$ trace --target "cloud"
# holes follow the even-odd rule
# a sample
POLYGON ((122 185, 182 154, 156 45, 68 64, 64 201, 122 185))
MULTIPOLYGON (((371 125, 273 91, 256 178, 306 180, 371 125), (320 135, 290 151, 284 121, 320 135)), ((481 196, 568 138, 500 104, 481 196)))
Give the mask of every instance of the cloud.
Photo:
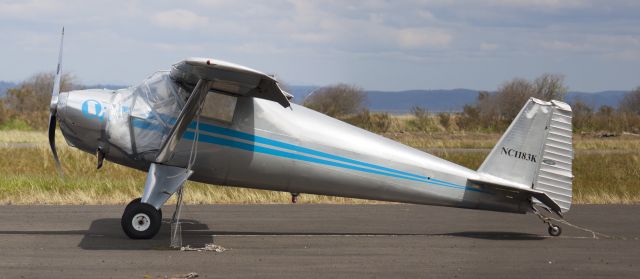
MULTIPOLYGON (((613 81, 619 76, 621 62, 636 70, 640 46, 639 24, 640 1, 556 0, 489 0, 485 1, 413 0, 394 1, 382 0, 351 1, 333 0, 282 0, 260 1, 196 0, 178 2, 162 1, 149 5, 142 1, 104 0, 87 1, 75 0, 0 0, 0 31, 5 39, 1 49, 10 64, 16 67, 0 72, 4 79, 19 79, 34 70, 42 59, 55 60, 60 26, 67 26, 68 68, 82 69, 88 80, 126 80, 159 67, 163 67, 187 56, 210 55, 264 69, 279 67, 279 73, 289 80, 317 80, 360 82, 363 87, 375 88, 380 84, 379 79, 348 80, 349 74, 377 69, 389 69, 411 76, 405 69, 431 69, 432 65, 445 65, 449 67, 432 73, 437 76, 442 72, 442 80, 434 78, 429 86, 466 86, 456 83, 475 78, 456 79, 450 78, 452 72, 491 67, 505 69, 503 73, 486 73, 482 78, 476 75, 476 83, 487 89, 516 74, 532 76, 534 71, 564 71, 569 77, 587 66, 601 71, 613 81), (111 71, 107 77, 102 71, 85 66, 86 57, 100 57, 115 70, 123 58, 137 57, 128 72, 111 71), (300 65, 314 65, 306 71, 300 71, 300 65), (448 80, 451 84, 437 85, 448 80), (512 61, 519 61, 515 68, 512 61)), ((416 79, 387 87, 419 87, 426 80, 416 79)))
POLYGON ((34 18, 42 15, 47 12, 56 11, 60 9, 60 5, 56 5, 55 1, 47 0, 45 1, 25 1, 5 2, 0 2, 0 15, 6 17, 21 18, 25 19, 30 18, 34 18))
POLYGON ((188 10, 178 9, 163 11, 157 13, 151 17, 151 20, 155 25, 168 28, 172 28, 186 30, 191 30, 199 27, 205 29, 209 22, 208 18, 197 14, 188 10))
POLYGON ((425 9, 406 10, 398 11, 398 5, 390 5, 384 1, 369 1, 360 5, 346 5, 340 1, 315 2, 311 1, 292 1, 293 7, 291 12, 286 12, 289 16, 275 26, 279 33, 284 35, 283 40, 293 40, 298 43, 306 45, 316 45, 328 50, 342 51, 354 53, 382 53, 392 51, 417 51, 430 48, 441 48, 449 46, 453 40, 453 32, 439 26, 431 26, 425 22, 434 23, 434 17, 432 13, 425 9))

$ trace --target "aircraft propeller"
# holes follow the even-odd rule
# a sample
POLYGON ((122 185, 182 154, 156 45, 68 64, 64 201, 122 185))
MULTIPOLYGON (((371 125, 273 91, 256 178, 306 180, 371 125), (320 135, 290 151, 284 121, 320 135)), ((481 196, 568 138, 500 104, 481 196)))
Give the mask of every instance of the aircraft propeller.
POLYGON ((50 147, 52 152, 57 169, 61 176, 63 176, 63 172, 59 158, 56 150, 55 143, 55 136, 57 117, 56 119, 57 111, 58 101, 61 85, 62 58, 63 50, 64 30, 63 26, 62 31, 57 68, 52 92, 52 96, 50 106, 50 111, 48 131, 48 135, 50 147))

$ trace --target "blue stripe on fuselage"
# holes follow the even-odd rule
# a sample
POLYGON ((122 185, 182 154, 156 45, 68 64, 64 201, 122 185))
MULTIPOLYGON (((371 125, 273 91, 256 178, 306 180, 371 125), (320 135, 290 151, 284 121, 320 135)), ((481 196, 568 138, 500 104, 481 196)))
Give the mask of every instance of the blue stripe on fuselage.
MULTIPOLYGON (((200 123, 199 129, 211 133, 218 134, 241 139, 254 142, 273 146, 298 152, 343 162, 367 167, 394 173, 420 179, 429 179, 428 177, 414 174, 402 171, 381 166, 360 161, 339 156, 315 150, 283 142, 238 131, 208 124, 200 123)), ((188 128, 195 129, 196 125, 193 121, 188 128)))
MULTIPOLYGON (((242 142, 235 141, 228 139, 211 136, 201 133, 198 137, 198 141, 213 144, 225 146, 252 152, 261 153, 289 159, 297 160, 325 165, 375 174, 425 183, 439 186, 479 192, 484 192, 478 189, 454 184, 431 179, 419 179, 405 176, 357 166, 342 163, 304 155, 289 152, 256 145, 242 142)), ((195 132, 187 131, 182 138, 189 140, 194 140, 195 132)))
MULTIPOLYGON (((231 147, 244 150, 315 163, 365 172, 397 178, 427 183, 433 185, 480 192, 484 192, 482 190, 429 177, 414 174, 373 164, 368 163, 331 154, 295 145, 263 137, 226 128, 200 122, 198 129, 205 132, 227 136, 248 141, 272 146, 297 152, 342 162, 342 163, 327 160, 283 151, 279 150, 231 140, 215 137, 200 133, 198 141, 231 147), (355 166, 349 164, 360 165, 355 166)), ((134 127, 160 132, 164 129, 159 125, 144 121, 131 121, 134 127)), ((194 133, 187 131, 182 137, 189 140, 194 140, 194 133)), ((196 129, 196 122, 192 121, 188 127, 192 129, 196 129)))

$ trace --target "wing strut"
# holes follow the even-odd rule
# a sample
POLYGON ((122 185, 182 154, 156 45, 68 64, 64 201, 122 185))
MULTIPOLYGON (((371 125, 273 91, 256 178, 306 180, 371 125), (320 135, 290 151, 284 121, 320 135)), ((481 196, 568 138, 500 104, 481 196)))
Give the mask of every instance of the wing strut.
POLYGON ((174 126, 172 128, 168 136, 162 144, 155 161, 157 163, 164 163, 171 159, 173 155, 178 142, 183 135, 190 123, 193 119, 203 101, 204 101, 207 94, 212 85, 211 81, 200 79, 198 81, 185 105, 179 115, 174 126))

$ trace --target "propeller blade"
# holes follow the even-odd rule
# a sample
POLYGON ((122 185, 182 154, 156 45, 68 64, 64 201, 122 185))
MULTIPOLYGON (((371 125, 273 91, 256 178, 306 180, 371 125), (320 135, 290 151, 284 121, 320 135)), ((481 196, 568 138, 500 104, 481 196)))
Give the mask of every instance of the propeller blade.
POLYGON ((64 176, 60 161, 57 152, 55 144, 55 140, 56 120, 57 122, 55 113, 51 113, 50 115, 49 122, 48 134, 50 146, 56 166, 56 168, 62 178, 64 176))
POLYGON ((49 120, 48 135, 50 147, 52 152, 57 169, 61 177, 63 177, 63 172, 59 158, 57 152, 55 145, 56 118, 57 112, 58 99, 61 87, 62 56, 63 52, 64 28, 63 26, 62 31, 57 68, 52 92, 52 96, 50 106, 50 115, 49 120))
POLYGON ((50 110, 53 112, 57 107, 58 102, 58 98, 60 91, 61 83, 62 61, 63 48, 64 34, 64 28, 63 26, 62 31, 60 45, 58 61, 57 67, 52 94, 52 96, 50 106, 50 110))

